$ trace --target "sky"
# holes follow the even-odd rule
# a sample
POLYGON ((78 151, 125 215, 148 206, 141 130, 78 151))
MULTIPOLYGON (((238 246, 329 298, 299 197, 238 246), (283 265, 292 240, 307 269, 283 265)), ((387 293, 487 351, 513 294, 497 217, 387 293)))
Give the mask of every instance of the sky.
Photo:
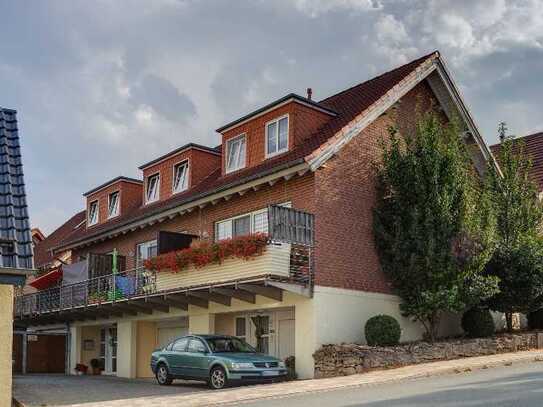
POLYGON ((505 120, 512 134, 525 135, 543 130, 543 1, 539 0, 381 0, 245 0, 201 1, 191 0, 39 1, 31 2, 0 0, 2 13, 0 52, 0 106, 17 109, 31 223, 48 234, 74 213, 84 208, 82 193, 118 175, 141 177, 138 166, 189 141, 214 146, 219 143, 218 127, 292 91, 304 95, 307 87, 311 87, 316 101, 437 49, 445 60, 488 144, 495 144, 497 124, 505 120))

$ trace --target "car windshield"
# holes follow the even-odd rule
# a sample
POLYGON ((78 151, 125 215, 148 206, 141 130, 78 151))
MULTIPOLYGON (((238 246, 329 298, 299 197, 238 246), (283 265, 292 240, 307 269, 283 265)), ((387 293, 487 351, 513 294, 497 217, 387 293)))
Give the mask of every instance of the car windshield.
POLYGON ((214 338, 207 338, 206 340, 212 352, 217 353, 227 352, 236 353, 256 353, 255 349, 244 341, 238 338, 232 337, 218 337, 214 338))

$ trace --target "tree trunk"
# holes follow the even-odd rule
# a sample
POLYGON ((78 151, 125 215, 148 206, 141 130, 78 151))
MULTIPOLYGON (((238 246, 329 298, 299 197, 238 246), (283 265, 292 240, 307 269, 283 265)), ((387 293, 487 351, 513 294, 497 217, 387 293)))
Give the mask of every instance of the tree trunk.
POLYGON ((513 331, 513 313, 511 312, 506 312, 505 315, 506 320, 507 332, 512 333, 513 331))

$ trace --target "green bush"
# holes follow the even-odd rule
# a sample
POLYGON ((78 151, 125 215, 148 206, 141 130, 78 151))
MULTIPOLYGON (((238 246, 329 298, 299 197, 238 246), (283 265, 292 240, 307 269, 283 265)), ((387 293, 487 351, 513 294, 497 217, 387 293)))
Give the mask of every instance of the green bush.
POLYGON ((385 315, 378 315, 371 318, 366 322, 365 329, 365 335, 368 345, 373 346, 393 346, 398 344, 401 336, 401 329, 397 320, 391 316, 385 315))
POLYGON ((527 316, 528 325, 529 329, 534 330, 542 330, 543 328, 543 308, 539 309, 540 310, 530 312, 527 316))
POLYGON ((467 335, 473 338, 484 337, 488 337, 493 335, 495 331, 495 324, 490 312, 487 308, 474 307, 464 313, 461 322, 462 328, 467 335))

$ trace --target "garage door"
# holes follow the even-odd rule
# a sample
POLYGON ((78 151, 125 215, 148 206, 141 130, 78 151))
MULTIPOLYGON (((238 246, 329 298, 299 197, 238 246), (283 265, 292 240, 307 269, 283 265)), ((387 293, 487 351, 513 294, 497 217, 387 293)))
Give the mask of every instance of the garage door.
POLYGON ((188 327, 177 326, 179 327, 158 327, 158 346, 162 348, 177 338, 188 334, 188 327))

